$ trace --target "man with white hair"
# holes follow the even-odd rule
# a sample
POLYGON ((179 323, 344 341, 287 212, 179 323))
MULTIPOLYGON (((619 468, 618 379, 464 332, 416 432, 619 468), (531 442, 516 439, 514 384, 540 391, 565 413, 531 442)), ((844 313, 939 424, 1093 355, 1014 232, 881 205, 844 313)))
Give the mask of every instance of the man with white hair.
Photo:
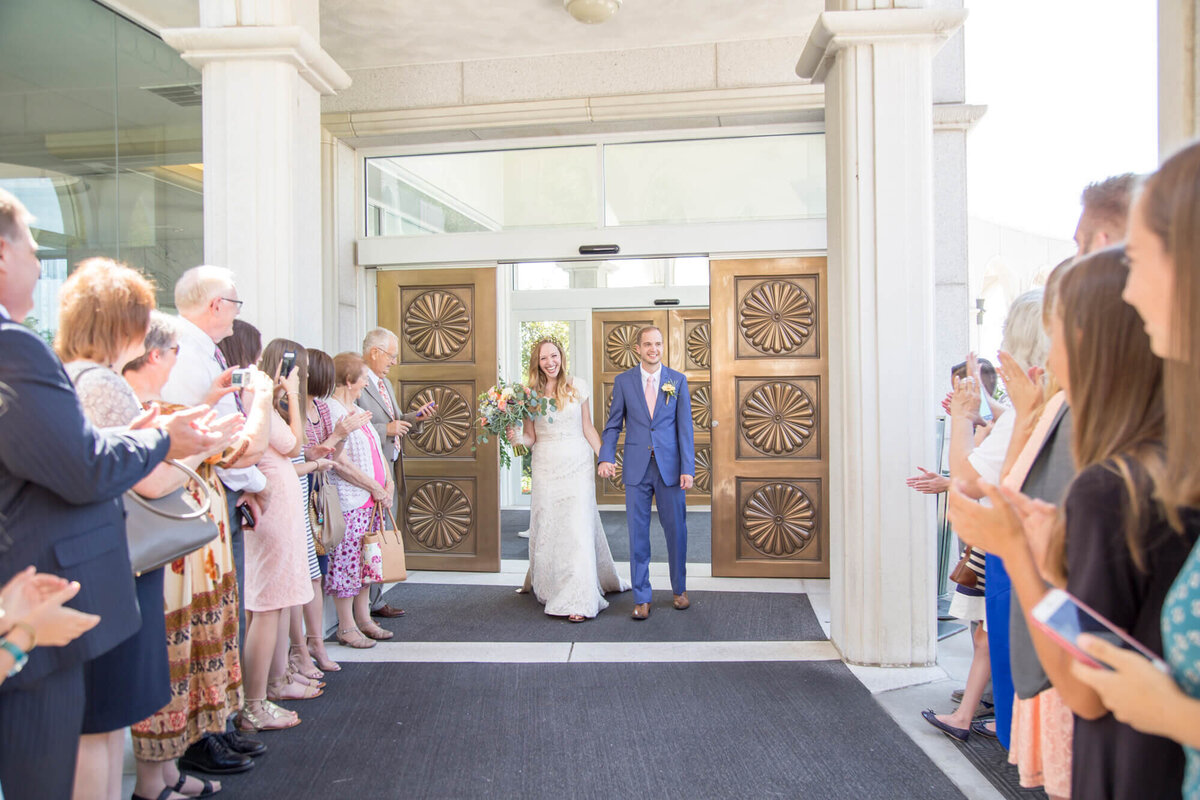
MULTIPOLYGON (((374 328, 365 335, 362 348, 363 358, 372 373, 358 401, 359 406, 372 414, 371 424, 375 427, 383 446, 384 456, 393 464, 396 490, 393 497, 393 517, 399 526, 403 526, 403 500, 405 492, 401 438, 433 409, 432 402, 413 412, 402 415, 387 376, 388 370, 398 362, 399 344, 397 335, 385 328, 374 328)), ((370 584, 371 615, 386 618, 404 616, 404 610, 380 602, 382 592, 379 584, 370 584)))
MULTIPOLYGON (((232 386, 231 370, 216 344, 233 333, 233 323, 244 303, 238 297, 234 273, 226 268, 204 265, 187 270, 177 281, 174 292, 178 315, 178 357, 161 394, 166 401, 188 405, 208 401, 222 414, 241 412, 248 417, 238 444, 246 449, 227 467, 216 470, 227 491, 229 529, 238 585, 240 626, 239 641, 245 636, 244 592, 244 540, 236 507, 242 492, 259 492, 266 488, 266 477, 254 465, 268 447, 273 380, 253 369, 248 387, 255 397, 249 407, 243 407, 232 386)), ((252 768, 251 757, 265 752, 264 744, 233 730, 220 736, 207 736, 188 748, 180 762, 183 767, 215 774, 231 774, 252 768)))

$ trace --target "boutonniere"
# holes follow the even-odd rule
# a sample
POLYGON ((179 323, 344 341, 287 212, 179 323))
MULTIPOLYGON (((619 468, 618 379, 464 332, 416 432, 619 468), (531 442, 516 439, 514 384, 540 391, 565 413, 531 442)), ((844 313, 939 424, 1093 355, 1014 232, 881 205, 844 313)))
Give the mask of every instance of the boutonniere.
POLYGON ((661 391, 667 395, 667 399, 664 405, 669 405, 670 398, 674 396, 676 392, 676 385, 672 382, 668 381, 661 384, 661 391))

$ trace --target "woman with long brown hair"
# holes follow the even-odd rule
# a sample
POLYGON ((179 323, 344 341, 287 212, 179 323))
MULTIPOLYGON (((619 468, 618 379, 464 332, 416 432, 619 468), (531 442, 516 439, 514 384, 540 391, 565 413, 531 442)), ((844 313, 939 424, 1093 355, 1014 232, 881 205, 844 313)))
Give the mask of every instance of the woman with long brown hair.
MULTIPOLYGON (((991 485, 983 488, 995 507, 982 507, 952 488, 949 513, 959 536, 1003 557, 1025 616, 1048 592, 1029 543, 1051 529, 1046 569, 1064 579, 1067 590, 1157 653, 1163 652, 1158 619, 1166 592, 1196 537, 1178 535, 1156 497, 1162 483, 1164 422, 1161 360, 1152 354, 1141 320, 1120 298, 1128 272, 1122 248, 1110 248, 1077 261, 1061 278, 1053 312, 1048 366, 1060 380, 1073 412, 1072 451, 1079 472, 1068 488, 1061 515, 1055 507, 991 485)), ((1033 644, 1050 680, 1076 717, 1071 792, 1075 798, 1178 797, 1184 762, 1181 748, 1167 740, 1142 734, 1113 718, 1097 693, 1071 671, 1072 656, 1032 625, 1033 644)))
POLYGON ((557 408, 548 414, 525 420, 522 433, 509 429, 509 441, 533 446, 529 554, 530 565, 523 591, 532 590, 548 615, 566 617, 574 623, 592 618, 609 605, 602 595, 630 588, 616 572, 595 499, 594 459, 602 444, 591 420, 587 383, 567 374, 566 354, 560 344, 552 339, 542 339, 531 347, 526 383, 541 396, 554 398, 557 408))
MULTIPOLYGON (((1178 512, 1181 524, 1195 533, 1200 527, 1200 427, 1195 416, 1200 404, 1200 143, 1195 143, 1170 158, 1149 178, 1130 215, 1127 250, 1130 266, 1124 297, 1141 315, 1153 351, 1165 361, 1166 467, 1159 489, 1168 511, 1178 512)), ((1121 651, 1096 638, 1081 646, 1113 670, 1099 670, 1076 664, 1073 668, 1077 677, 1093 687, 1117 718, 1146 733, 1167 737, 1184 745, 1187 763, 1182 794, 1188 798, 1200 798, 1200 548, 1197 544, 1172 585, 1163 604, 1161 619, 1164 654, 1173 674, 1163 674, 1138 655, 1121 651)))
POLYGON ((321 695, 320 685, 300 675, 288 675, 288 642, 290 607, 307 604, 314 596, 309 576, 305 530, 302 518, 300 489, 291 459, 301 454, 305 443, 304 412, 306 406, 307 352, 298 342, 275 338, 264 349, 258 369, 276 380, 276 397, 270 427, 270 445, 257 465, 268 481, 265 492, 247 496, 257 522, 245 541, 245 601, 248 617, 244 656, 246 704, 238 720, 242 730, 280 729, 300 724, 299 716, 271 701, 307 699, 321 695))

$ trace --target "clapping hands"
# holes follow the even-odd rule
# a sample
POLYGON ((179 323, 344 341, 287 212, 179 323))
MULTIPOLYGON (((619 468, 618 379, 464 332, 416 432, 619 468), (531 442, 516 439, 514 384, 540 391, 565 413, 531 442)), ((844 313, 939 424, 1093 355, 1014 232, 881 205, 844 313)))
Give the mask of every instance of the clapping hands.
POLYGON ((1006 392, 1018 417, 1022 419, 1030 419, 1034 411, 1045 399, 1042 378, 1044 370, 1038 367, 1025 368, 1007 352, 999 351, 1000 366, 998 372, 1005 384, 1006 392))
POLYGON ((218 419, 215 412, 205 405, 184 409, 169 415, 162 415, 157 404, 129 423, 129 430, 138 430, 156 428, 167 431, 171 445, 166 458, 179 459, 197 455, 206 455, 223 450, 241 428, 243 421, 240 414, 234 414, 218 419))
POLYGON ((939 474, 927 470, 918 466, 919 475, 906 478, 906 485, 918 492, 926 494, 938 494, 947 490, 950 485, 950 479, 939 474))
POLYGON ((11 623, 24 622, 34 629, 37 644, 52 646, 66 645, 100 622, 100 616, 81 612, 63 605, 78 593, 81 585, 50 574, 36 572, 34 567, 30 566, 18 573, 0 589, 0 603, 5 611, 0 626, 6 628, 13 627, 11 623))
POLYGON ((976 379, 970 376, 954 379, 954 389, 950 403, 950 416, 957 418, 968 419, 974 424, 982 424, 983 421, 978 412, 980 407, 980 392, 979 385, 976 379))
POLYGON ((1040 500, 1034 500, 1013 489, 1001 488, 980 479, 977 484, 992 505, 986 506, 963 493, 961 483, 956 481, 949 490, 948 517, 959 537, 969 544, 1009 560, 1019 548, 1028 546, 1029 541, 1047 542, 1057 519, 1057 507, 1040 500))
POLYGON ((344 438, 370 421, 372 414, 368 411, 361 411, 361 410, 342 417, 335 425, 335 432, 339 437, 344 438))

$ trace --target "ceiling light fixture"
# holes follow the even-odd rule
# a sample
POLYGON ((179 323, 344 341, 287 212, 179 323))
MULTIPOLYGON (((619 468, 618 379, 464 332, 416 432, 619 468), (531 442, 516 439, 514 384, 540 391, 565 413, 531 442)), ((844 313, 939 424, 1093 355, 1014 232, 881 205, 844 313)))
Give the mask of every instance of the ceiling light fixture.
POLYGON ((606 22, 621 8, 622 0, 563 0, 564 7, 576 20, 588 24, 596 24, 606 22))

